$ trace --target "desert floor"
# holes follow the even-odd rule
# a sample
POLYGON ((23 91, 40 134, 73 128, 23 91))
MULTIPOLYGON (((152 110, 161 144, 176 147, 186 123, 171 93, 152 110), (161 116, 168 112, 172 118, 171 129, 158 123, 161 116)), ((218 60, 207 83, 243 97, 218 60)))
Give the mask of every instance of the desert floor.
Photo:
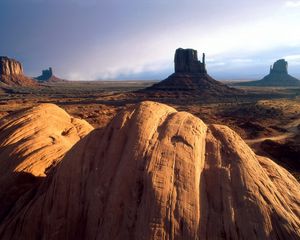
POLYGON ((31 107, 40 103, 54 103, 66 110, 71 115, 84 119, 95 127, 101 128, 107 125, 112 118, 121 110, 142 100, 152 100, 165 103, 175 108, 179 111, 187 111, 199 117, 207 124, 213 123, 224 124, 237 131, 258 154, 269 157, 288 170, 300 181, 300 89, 286 88, 242 88, 247 92, 247 96, 241 99, 210 99, 206 101, 186 93, 169 94, 160 93, 148 95, 136 91, 152 85, 154 81, 110 81, 100 82, 67 82, 43 85, 37 89, 12 89, 8 92, 0 94, 0 117, 31 107))

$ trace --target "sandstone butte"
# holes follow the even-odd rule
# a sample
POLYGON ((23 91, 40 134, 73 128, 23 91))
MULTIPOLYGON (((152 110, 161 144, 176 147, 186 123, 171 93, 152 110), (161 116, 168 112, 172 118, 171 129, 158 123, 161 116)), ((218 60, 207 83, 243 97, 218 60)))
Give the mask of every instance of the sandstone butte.
POLYGON ((247 82, 242 82, 234 84, 234 85, 245 86, 264 86, 283 87, 291 87, 300 86, 300 81, 292 76, 288 74, 288 62, 283 59, 278 59, 270 68, 270 73, 260 80, 247 82))
MULTIPOLYGON (((6 216, 0 223, 0 239, 224 239, 300 239, 300 199, 299 184, 292 175, 269 159, 256 155, 238 135, 226 126, 218 125, 207 125, 198 118, 186 112, 178 112, 174 109, 165 105, 152 102, 143 102, 118 114, 106 128, 94 130, 78 142, 51 171, 34 191, 25 193, 14 205, 6 216)), ((1 161, 12 161, 18 156, 34 154, 36 147, 30 150, 34 143, 25 138, 20 144, 27 145, 26 151, 21 151, 11 157, 8 153, 1 157, 1 161)), ((42 113, 38 119, 45 122, 44 128, 50 128, 48 136, 52 134, 54 128, 42 113)), ((35 167, 24 166, 19 156, 22 168, 18 168, 21 172, 35 167)), ((2 138, 10 138, 9 131, 1 130, 2 138)), ((39 158, 46 157, 52 151, 46 151, 39 158)), ((27 120, 20 125, 26 130, 27 120)), ((36 175, 43 174, 39 166, 36 175)), ((53 139, 44 138, 50 145, 53 139)), ((40 160, 30 163, 39 165, 40 160)), ((46 144, 40 139, 40 145, 46 144)), ((62 135, 61 129, 56 134, 62 135)), ((62 115, 66 114, 60 109, 62 115)))
POLYGON ((174 62, 174 73, 164 80, 149 87, 141 91, 144 92, 152 93, 156 94, 160 92, 173 92, 188 93, 198 98, 210 99, 221 98, 242 96, 245 93, 241 90, 229 87, 226 85, 212 78, 207 72, 205 60, 205 55, 203 52, 202 63, 198 58, 198 54, 196 50, 192 49, 186 49, 178 48, 175 53, 174 62))
POLYGON ((18 61, 4 56, 0 56, 0 87, 3 83, 5 87, 6 86, 13 86, 30 87, 37 86, 37 82, 32 79, 24 75, 23 70, 22 64, 18 61))

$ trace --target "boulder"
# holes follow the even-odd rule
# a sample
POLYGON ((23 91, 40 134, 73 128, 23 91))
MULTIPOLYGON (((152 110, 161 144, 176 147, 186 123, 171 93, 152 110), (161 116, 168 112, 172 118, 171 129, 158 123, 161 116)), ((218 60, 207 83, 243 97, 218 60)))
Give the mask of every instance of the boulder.
POLYGON ((105 129, 96 129, 81 140, 67 153, 60 163, 35 191, 24 195, 23 199, 16 202, 8 215, 0 224, 0 239, 7 239, 140 239, 300 239, 300 185, 292 175, 269 159, 256 155, 238 135, 226 126, 206 124, 198 118, 186 112, 177 112, 174 108, 153 102, 143 102, 118 114, 105 129))
POLYGON ((20 197, 28 190, 32 191, 36 185, 46 176, 49 170, 60 162, 66 153, 72 146, 86 135, 94 128, 84 120, 77 119, 72 117, 62 109, 53 104, 41 104, 31 109, 25 110, 15 114, 9 115, 0 120, 0 209, 0 222, 5 217, 9 210, 20 197))

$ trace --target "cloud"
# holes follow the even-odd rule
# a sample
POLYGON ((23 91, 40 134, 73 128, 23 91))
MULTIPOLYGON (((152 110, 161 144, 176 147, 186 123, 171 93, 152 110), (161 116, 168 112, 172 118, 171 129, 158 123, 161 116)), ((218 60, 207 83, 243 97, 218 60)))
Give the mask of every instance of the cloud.
POLYGON ((300 54, 295 54, 297 55, 290 55, 283 57, 287 60, 300 60, 300 54))
POLYGON ((292 7, 292 8, 296 7, 300 7, 300 1, 288 1, 284 4, 288 7, 292 7))

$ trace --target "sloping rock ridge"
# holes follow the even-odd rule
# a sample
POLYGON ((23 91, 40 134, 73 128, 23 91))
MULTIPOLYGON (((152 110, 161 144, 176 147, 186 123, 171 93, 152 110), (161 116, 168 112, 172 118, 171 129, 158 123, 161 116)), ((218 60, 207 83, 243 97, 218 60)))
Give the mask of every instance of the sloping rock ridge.
POLYGON ((118 114, 105 129, 96 129, 81 140, 69 151, 60 163, 33 194, 28 194, 14 205, 9 214, 0 224, 0 239, 7 239, 300 239, 300 199, 299 184, 292 175, 269 159, 257 156, 237 134, 226 126, 205 124, 198 118, 186 112, 178 112, 171 107, 153 102, 143 102, 118 114))

